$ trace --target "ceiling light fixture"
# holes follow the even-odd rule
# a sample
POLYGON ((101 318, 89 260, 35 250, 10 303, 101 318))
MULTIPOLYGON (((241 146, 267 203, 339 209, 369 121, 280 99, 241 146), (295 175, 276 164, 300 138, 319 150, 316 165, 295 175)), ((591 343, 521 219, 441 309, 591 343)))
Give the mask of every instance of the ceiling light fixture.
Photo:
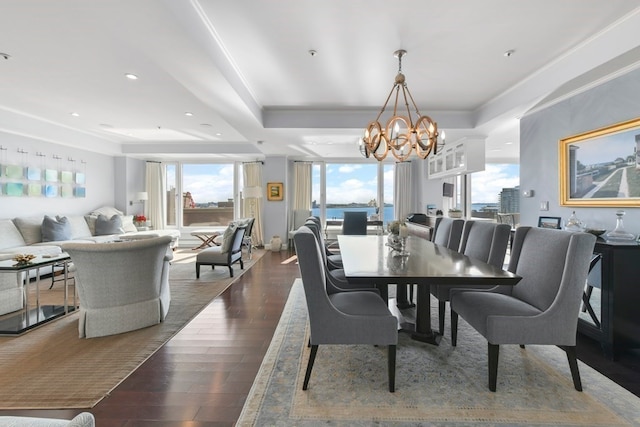
POLYGON ((193 113, 189 112, 185 112, 185 114, 184 112, 185 116, 189 116, 189 117, 193 116, 193 113))
POLYGON ((126 73, 125 76, 128 79, 133 80, 137 80, 138 78, 138 76, 134 74, 130 73, 126 73))
POLYGON ((71 112, 70 115, 74 117, 79 117, 79 113, 75 112, 71 112))
MULTIPOLYGON (((413 152, 421 159, 426 159, 430 153, 436 154, 438 149, 438 132, 437 123, 427 116, 421 114, 407 86, 404 75, 401 69, 402 57, 407 54, 406 50, 396 50, 393 55, 398 59, 399 67, 394 84, 380 112, 374 121, 370 122, 364 132, 364 136, 359 141, 360 151, 367 159, 371 155, 379 161, 384 160, 390 151, 399 162, 407 160, 413 152), (384 129, 379 121, 395 90, 395 99, 393 115, 387 122, 384 129), (398 108, 401 93, 406 109, 406 116, 400 115, 398 108), (411 112, 411 106, 415 111, 418 120, 414 121, 411 112)), ((441 147, 445 141, 445 135, 442 131, 441 140, 441 147)))
POLYGON ((512 49, 510 50, 505 51, 503 55, 506 57, 511 57, 515 52, 516 51, 512 49))

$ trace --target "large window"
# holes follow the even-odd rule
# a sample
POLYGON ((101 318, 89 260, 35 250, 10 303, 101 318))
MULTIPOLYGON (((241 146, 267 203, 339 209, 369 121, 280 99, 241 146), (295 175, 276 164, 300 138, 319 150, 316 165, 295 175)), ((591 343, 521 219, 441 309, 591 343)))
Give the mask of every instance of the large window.
POLYGON ((233 164, 175 163, 165 164, 167 197, 167 225, 194 226, 204 226, 225 225, 234 219, 235 168, 233 164))
POLYGON ((484 171, 474 173, 470 175, 471 201, 471 216, 474 217, 496 219, 499 213, 511 213, 519 214, 520 210, 519 181, 519 164, 486 164, 484 171))
POLYGON ((394 170, 394 164, 366 163, 315 163, 312 169, 312 214, 330 220, 344 219, 344 211, 366 211, 369 217, 377 215, 386 222, 394 218, 393 194, 394 170))

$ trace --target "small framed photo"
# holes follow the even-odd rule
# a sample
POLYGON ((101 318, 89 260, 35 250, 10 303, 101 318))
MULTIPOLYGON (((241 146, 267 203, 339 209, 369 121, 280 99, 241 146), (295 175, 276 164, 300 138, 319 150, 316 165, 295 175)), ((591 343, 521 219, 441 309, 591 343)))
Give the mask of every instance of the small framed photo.
POLYGON ((283 192, 283 182, 267 182, 267 199, 270 201, 282 201, 284 197, 283 192))
POLYGON ((540 216, 538 222, 538 227, 544 228, 559 229, 561 228, 561 218, 559 217, 554 217, 540 216))

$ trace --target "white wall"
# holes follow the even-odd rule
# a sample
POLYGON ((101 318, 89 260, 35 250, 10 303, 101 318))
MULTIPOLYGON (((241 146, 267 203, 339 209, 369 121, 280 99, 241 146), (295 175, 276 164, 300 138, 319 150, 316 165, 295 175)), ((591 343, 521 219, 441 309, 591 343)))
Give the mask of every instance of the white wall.
POLYGON ((263 176, 264 186, 265 190, 267 182, 282 182, 284 186, 284 201, 268 201, 265 193, 265 198, 263 199, 264 213, 263 219, 264 231, 264 244, 268 244, 273 236, 279 236, 286 245, 288 239, 287 220, 289 208, 292 202, 292 192, 291 181, 287 180, 289 163, 286 157, 282 156, 271 156, 264 159, 263 176))
MULTIPOLYGON (((564 207, 559 205, 559 140, 574 135, 617 123, 640 117, 640 70, 636 70, 538 112, 527 115, 521 120, 520 131, 520 190, 534 190, 534 198, 521 198, 521 225, 537 225, 537 220, 540 215, 559 216, 565 221, 575 209, 577 217, 586 222, 588 227, 612 230, 616 224, 615 208, 600 208, 564 207), (549 212, 540 211, 541 201, 549 201, 549 212)), ((634 207, 626 207, 624 220, 625 230, 636 234, 640 233, 640 210, 634 207)))
POLYGON ((21 136, 0 132, 0 146, 7 149, 0 151, 0 163, 71 170, 86 171, 86 198, 71 198, 20 197, 11 197, 4 195, 4 187, 0 196, 0 218, 13 218, 18 216, 67 215, 75 215, 88 213, 92 210, 102 206, 115 206, 120 209, 126 207, 115 205, 114 197, 114 158, 110 156, 99 154, 21 136), (28 154, 21 154, 17 150, 25 150, 28 154), (61 157, 61 160, 54 159, 53 155, 61 157), (70 156, 76 162, 69 162, 70 156), (36 153, 45 154, 40 158, 36 153))

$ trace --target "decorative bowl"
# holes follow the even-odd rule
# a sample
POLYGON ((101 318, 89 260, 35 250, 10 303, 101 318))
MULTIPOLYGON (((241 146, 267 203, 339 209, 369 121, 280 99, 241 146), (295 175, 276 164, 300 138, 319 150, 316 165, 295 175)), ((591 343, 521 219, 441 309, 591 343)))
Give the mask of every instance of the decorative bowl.
POLYGON ((592 234, 596 236, 600 236, 606 232, 606 230, 602 229, 586 229, 585 231, 592 234))
POLYGON ((18 254, 12 258, 12 260, 17 262, 17 264, 26 264, 32 261, 36 256, 32 254, 18 254))

